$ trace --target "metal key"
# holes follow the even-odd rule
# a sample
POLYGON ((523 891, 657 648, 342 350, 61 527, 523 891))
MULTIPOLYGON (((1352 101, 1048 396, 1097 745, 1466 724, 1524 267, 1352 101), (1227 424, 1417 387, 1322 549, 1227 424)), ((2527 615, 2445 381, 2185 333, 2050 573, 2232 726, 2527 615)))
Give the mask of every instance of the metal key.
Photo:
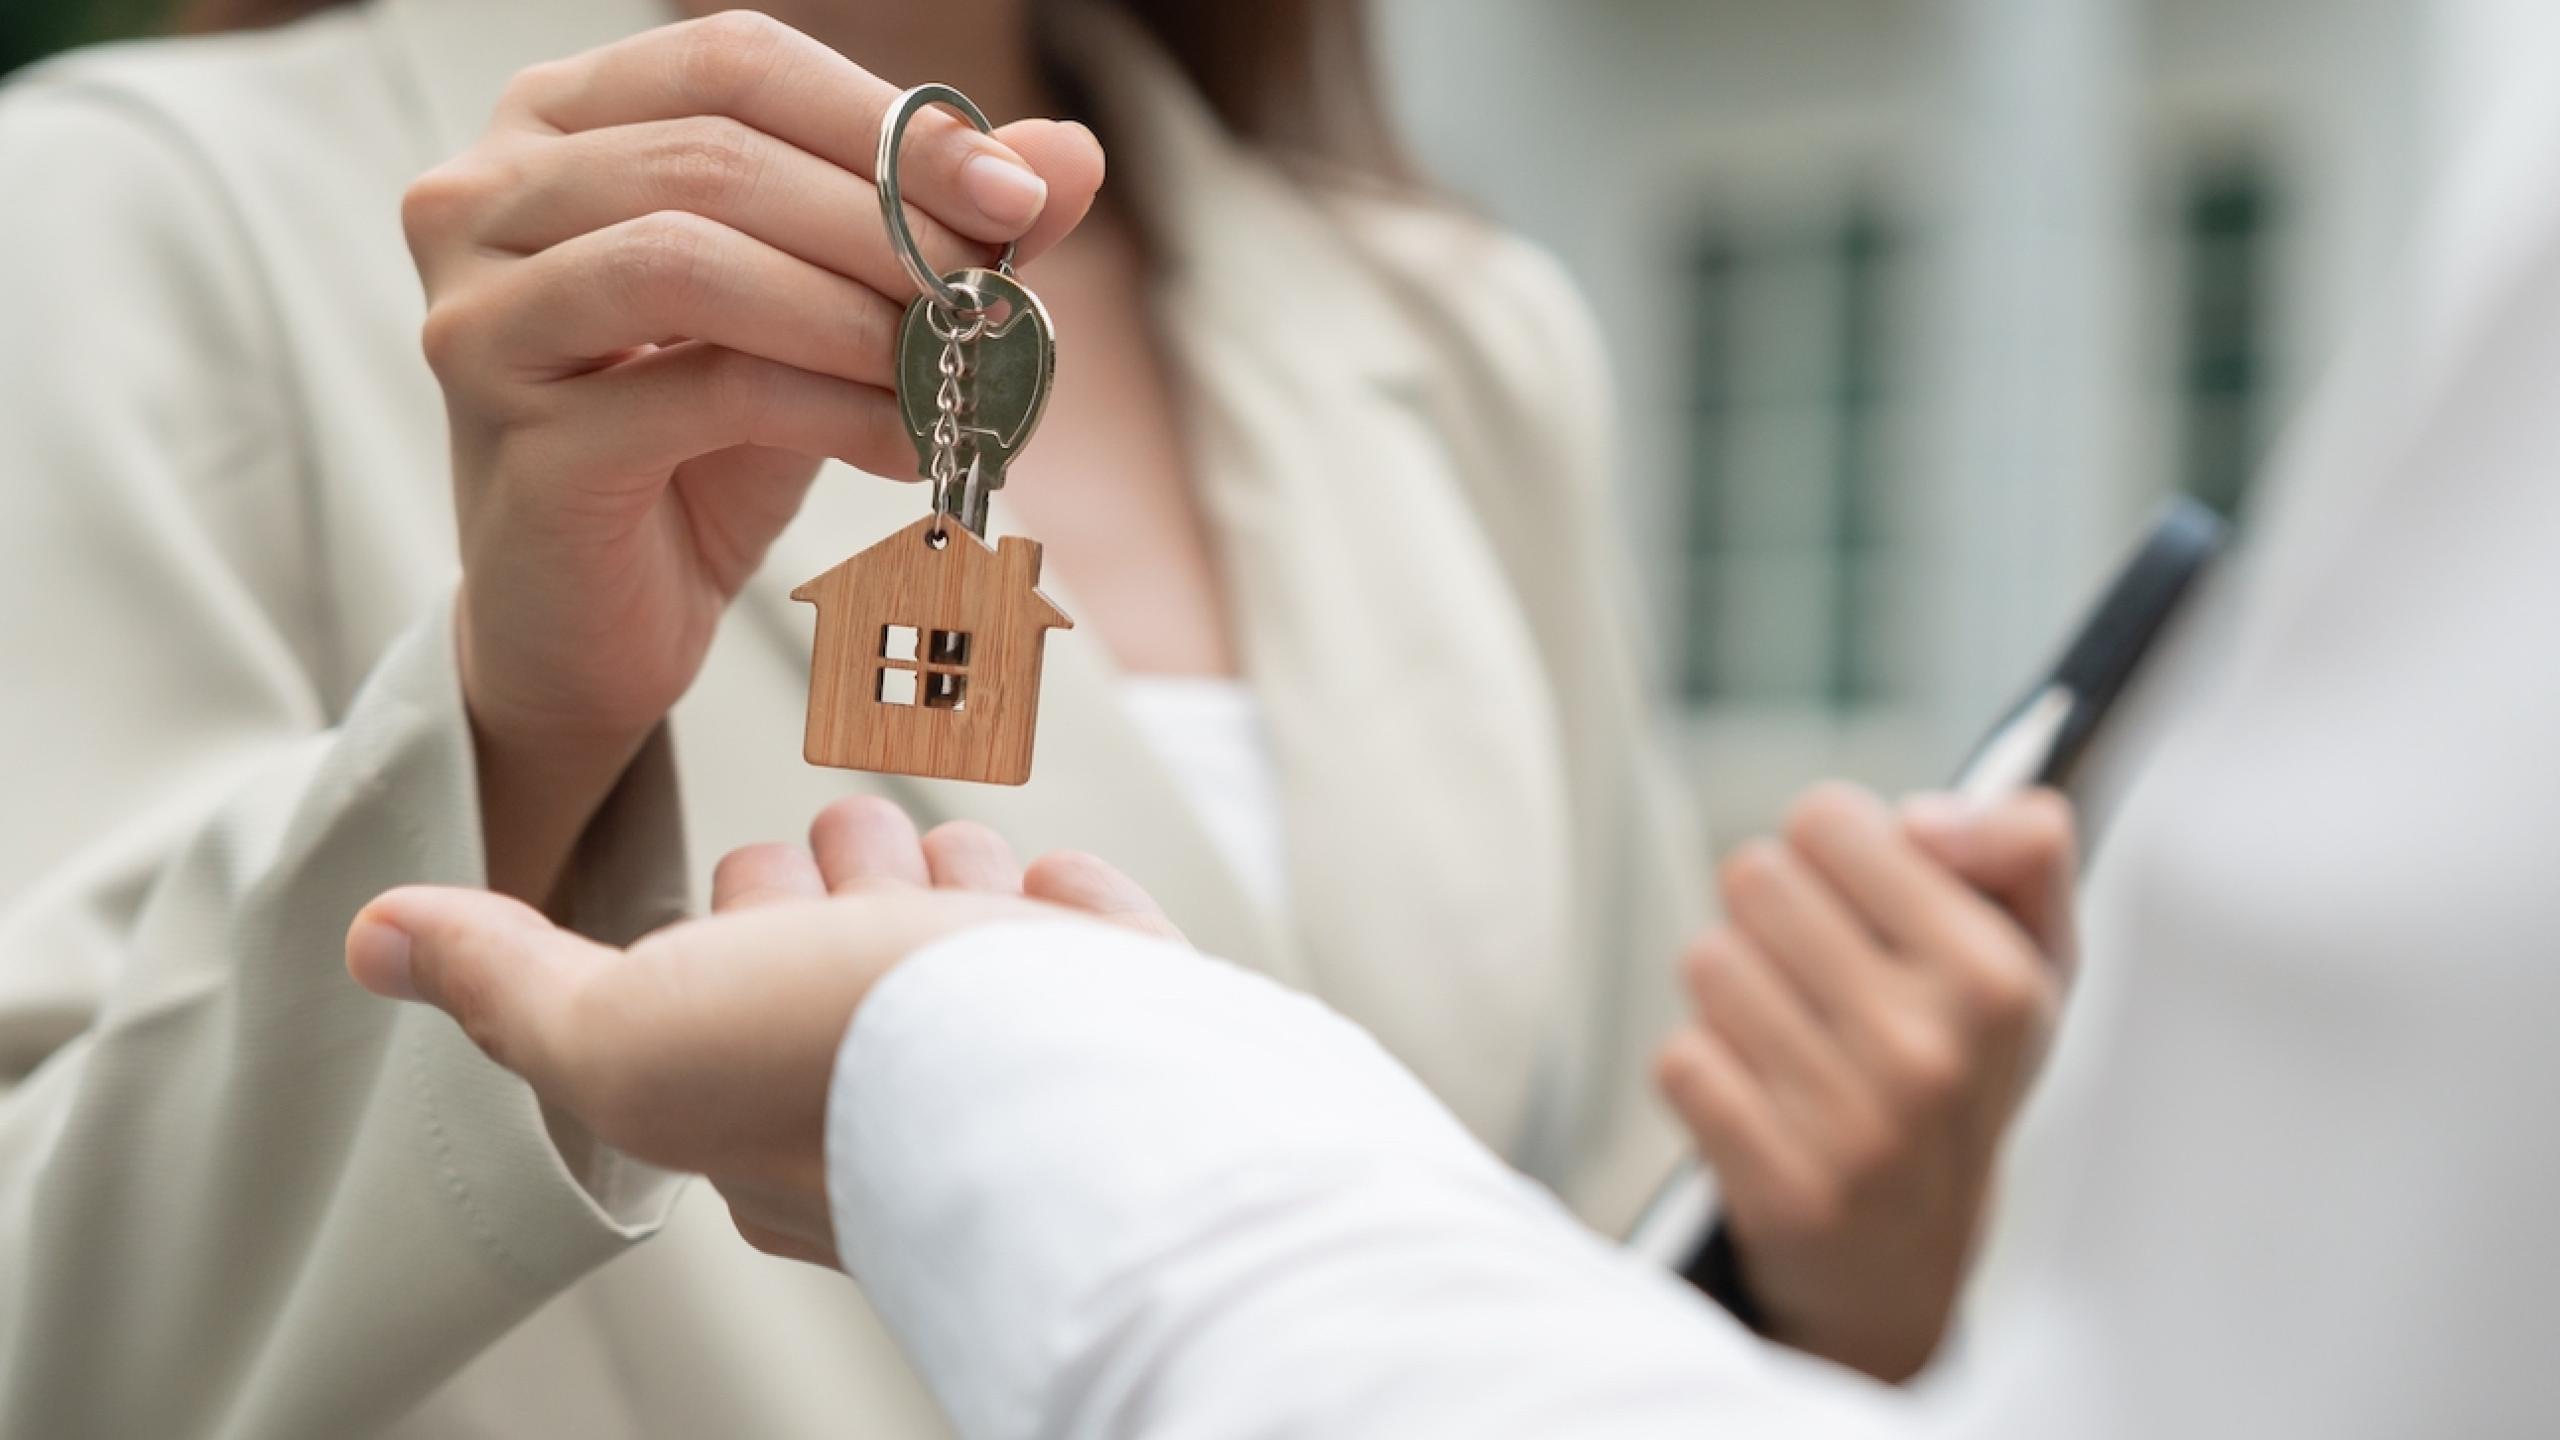
POLYGON ((920 470, 936 488, 935 509, 955 516, 972 532, 985 535, 989 497, 1003 484, 1007 467, 1037 427, 1055 374, 1054 325, 1040 299, 1012 277, 997 270, 966 269, 942 278, 979 302, 974 311, 955 311, 930 294, 918 296, 905 313, 898 340, 898 392, 903 420, 917 448, 920 470))

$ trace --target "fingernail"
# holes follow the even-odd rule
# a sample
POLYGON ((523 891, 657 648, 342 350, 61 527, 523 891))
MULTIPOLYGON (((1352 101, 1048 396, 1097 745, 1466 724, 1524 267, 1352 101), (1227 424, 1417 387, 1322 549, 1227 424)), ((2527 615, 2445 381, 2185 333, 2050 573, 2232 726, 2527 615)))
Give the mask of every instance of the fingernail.
POLYGON ((410 937, 402 930, 377 920, 360 917, 349 931, 346 948, 348 968, 358 983, 372 993, 389 998, 414 1001, 421 998, 414 985, 410 937))
POLYGON ((993 153, 980 153, 964 163, 960 176, 965 195, 989 222, 1017 231, 1027 229, 1045 206, 1048 188, 1044 180, 1020 163, 993 153))

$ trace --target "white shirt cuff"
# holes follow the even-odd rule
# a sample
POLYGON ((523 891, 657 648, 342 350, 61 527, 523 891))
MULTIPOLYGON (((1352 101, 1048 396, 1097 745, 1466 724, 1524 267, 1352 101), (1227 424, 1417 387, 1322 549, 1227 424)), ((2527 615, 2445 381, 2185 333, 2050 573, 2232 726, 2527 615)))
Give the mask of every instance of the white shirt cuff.
POLYGON ((926 948, 872 990, 840 1046, 827 1118, 830 1193, 838 1250, 964 1436, 1366 1437, 1572 1435, 1618 1437, 1706 1433, 1844 1436, 1868 1432, 1780 1376, 1769 1351, 1661 1271, 1596 1240, 1546 1194, 1504 1168, 1364 1032, 1310 1000, 1190 950, 1088 922, 990 927, 926 948))

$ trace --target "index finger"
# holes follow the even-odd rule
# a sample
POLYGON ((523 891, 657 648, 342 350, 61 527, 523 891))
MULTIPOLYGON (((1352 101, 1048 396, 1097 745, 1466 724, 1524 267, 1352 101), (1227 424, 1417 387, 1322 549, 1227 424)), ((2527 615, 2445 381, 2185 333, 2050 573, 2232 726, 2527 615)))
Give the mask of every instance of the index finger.
MULTIPOLYGON (((820 42, 758 12, 733 11, 667 26, 520 74, 499 105, 500 118, 533 128, 567 133, 704 115, 725 115, 876 182, 874 155, 883 121, 901 91, 820 42)), ((1037 217, 1046 185, 1018 153, 946 111, 933 109, 916 116, 905 137, 900 176, 902 193, 943 223, 973 239, 998 243, 1021 235, 1037 217), (988 188, 1007 186, 1035 200, 1009 216, 990 212, 988 188), (970 169, 981 158, 997 163, 970 169)))
POLYGON ((1996 908, 1969 885, 1908 842, 1890 811, 1871 793, 1845 784, 1827 784, 1813 789, 1792 807, 1785 828, 1787 841, 1856 911, 1861 921, 1891 949, 1906 953, 1950 946, 1970 951, 1984 942, 1969 936, 1976 926, 2007 924, 1996 908))
POLYGON ((2074 816, 2070 799, 2052 788, 2040 788, 1984 805, 1941 794, 1913 796, 1900 809, 1905 831, 1922 849, 2012 915, 2045 952, 2067 967, 2076 950, 2073 897, 2078 866, 2074 816))

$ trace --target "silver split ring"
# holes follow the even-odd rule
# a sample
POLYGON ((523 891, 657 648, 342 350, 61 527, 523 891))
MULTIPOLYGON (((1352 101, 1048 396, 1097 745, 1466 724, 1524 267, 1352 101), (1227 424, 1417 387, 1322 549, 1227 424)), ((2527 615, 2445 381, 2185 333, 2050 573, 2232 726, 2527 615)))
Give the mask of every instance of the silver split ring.
MULTIPOLYGON (((965 94, 946 84, 929 83, 910 88, 897 98, 883 123, 875 167, 875 184, 893 251, 920 290, 951 311, 965 313, 981 309, 982 296, 951 283, 933 271, 922 255, 904 213, 899 174, 900 148, 908 125, 925 106, 941 104, 959 112, 981 132, 991 134, 993 127, 981 110, 965 94)), ((1019 241, 1006 244, 996 269, 1010 276, 1019 241)))

